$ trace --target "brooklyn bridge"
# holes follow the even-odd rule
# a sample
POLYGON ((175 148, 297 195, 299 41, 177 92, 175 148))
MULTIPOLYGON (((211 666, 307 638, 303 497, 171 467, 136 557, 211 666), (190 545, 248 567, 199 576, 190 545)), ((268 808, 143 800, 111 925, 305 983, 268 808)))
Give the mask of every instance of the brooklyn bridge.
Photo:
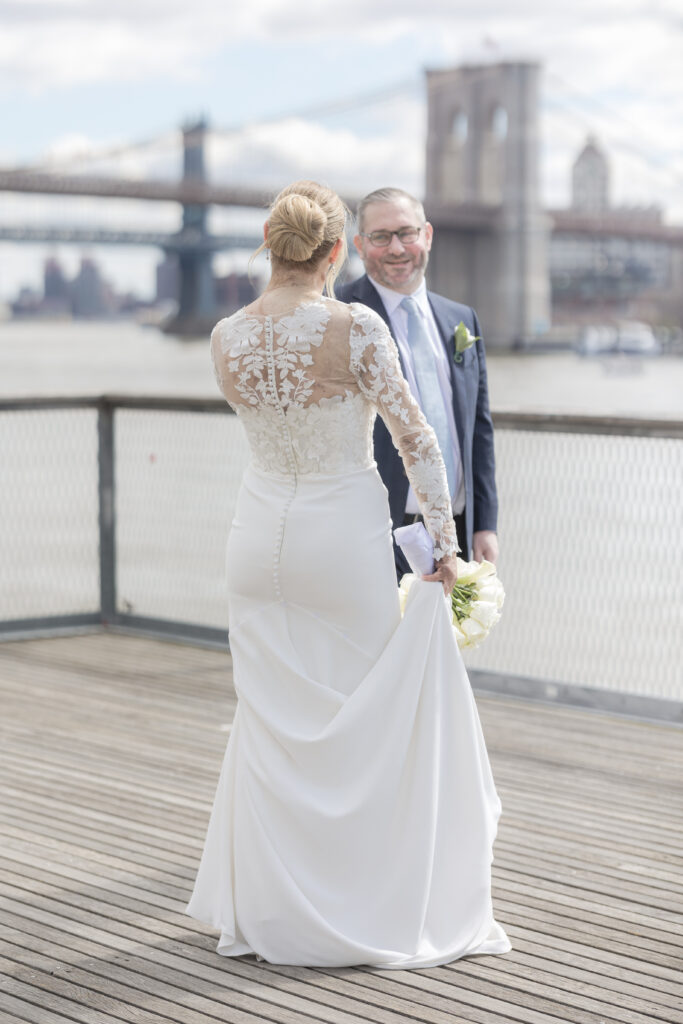
MULTIPOLYGON (((664 225, 660 219, 629 217, 604 208, 547 210, 542 207, 539 180, 539 139, 538 64, 505 64, 427 72, 426 213, 436 230, 430 269, 430 284, 437 292, 466 299, 480 310, 488 340, 502 348, 545 333, 551 320, 549 246, 551 237, 651 243, 679 256, 672 264, 682 274, 683 229, 664 225)), ((209 229, 208 214, 211 207, 266 208, 277 188, 269 190, 208 180, 206 150, 212 129, 202 118, 182 126, 183 175, 176 181, 105 176, 41 166, 0 168, 0 192, 173 203, 179 206, 178 230, 170 232, 91 226, 0 224, 0 241, 16 243, 147 246, 177 256, 179 271, 179 309, 171 329, 183 335, 201 332, 217 319, 211 259, 220 251, 255 249, 261 239, 253 232, 218 234, 209 229)), ((358 196, 343 197, 352 211, 358 196)))

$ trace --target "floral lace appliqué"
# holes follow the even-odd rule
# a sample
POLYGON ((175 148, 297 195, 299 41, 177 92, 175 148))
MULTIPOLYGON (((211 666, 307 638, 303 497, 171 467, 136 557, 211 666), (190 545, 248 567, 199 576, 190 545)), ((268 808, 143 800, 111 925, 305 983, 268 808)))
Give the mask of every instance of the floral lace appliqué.
POLYGON ((417 498, 427 529, 435 543, 435 559, 441 559, 458 551, 445 468, 435 433, 427 422, 412 394, 401 370, 397 348, 384 322, 376 313, 361 305, 354 305, 350 345, 351 366, 362 392, 375 404, 390 432, 394 443, 402 457, 408 478, 417 498))
MULTIPOLYGON (((373 465, 372 432, 375 412, 361 394, 350 395, 302 407, 292 405, 287 410, 287 428, 295 456, 298 475, 320 474, 331 475, 366 469, 373 465)), ((264 472, 282 475, 287 465, 287 439, 283 436, 280 419, 275 408, 252 409, 242 406, 236 410, 245 429, 256 468, 264 472)))
POLYGON ((255 465, 264 472, 282 475, 337 474, 370 467, 373 463, 372 428, 377 410, 383 418, 402 457, 439 558, 457 549, 445 471, 435 436, 411 394, 402 372, 396 347, 383 320, 365 306, 353 305, 349 309, 336 310, 333 329, 330 325, 334 304, 322 300, 304 303, 291 312, 275 317, 261 317, 241 311, 217 324, 212 337, 212 352, 218 385, 240 417, 247 434, 255 465))

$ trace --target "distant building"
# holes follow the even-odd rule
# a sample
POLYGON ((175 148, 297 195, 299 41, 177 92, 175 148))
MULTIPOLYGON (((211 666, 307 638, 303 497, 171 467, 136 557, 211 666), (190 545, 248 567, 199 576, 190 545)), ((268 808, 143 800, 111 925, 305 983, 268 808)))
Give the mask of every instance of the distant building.
POLYGON ((609 203, 609 170, 606 156, 598 146, 595 137, 589 136, 583 149, 575 161, 572 170, 572 209, 590 213, 597 213, 607 210, 609 203))
POLYGON ((220 277, 215 277, 215 292, 218 309, 224 314, 229 314, 250 303, 258 296, 258 290, 247 274, 233 273, 220 277))
POLYGON ((118 294, 103 277, 96 262, 91 257, 82 257, 79 273, 70 281, 57 257, 51 256, 45 260, 43 270, 43 295, 25 285, 11 304, 12 315, 22 317, 67 317, 91 319, 108 318, 114 316, 137 316, 140 311, 149 308, 150 302, 141 299, 133 292, 118 294))
MULTIPOLYGON (((234 272, 223 276, 214 276, 213 281, 216 309, 216 317, 229 314, 253 301, 260 290, 251 281, 248 275, 234 272)), ((160 304, 179 301, 180 279, 179 262, 175 254, 167 254, 156 268, 156 303, 160 304)))
POLYGON ((28 316, 34 316, 40 313, 42 302, 42 298, 38 291, 28 286, 22 286, 16 298, 10 304, 13 316, 19 317, 28 316))
POLYGON ((70 285, 61 265, 55 257, 48 257, 44 263, 44 291, 42 305, 42 311, 52 314, 71 315, 71 302, 70 285))
POLYGON ((96 318, 104 316, 113 311, 113 303, 111 293, 102 278, 98 267, 94 260, 88 257, 82 257, 80 269, 71 286, 72 308, 74 317, 83 318, 96 318))
POLYGON ((157 303, 163 303, 171 301, 178 302, 180 290, 179 270, 178 257, 174 254, 166 254, 161 262, 156 265, 156 293, 155 298, 157 303))
POLYGON ((569 209, 551 211, 553 223, 549 256, 553 323, 577 323, 632 318, 673 324, 679 321, 675 297, 681 290, 679 253, 681 244, 680 233, 664 225, 661 208, 653 205, 645 207, 612 206, 610 196, 610 178, 607 158, 593 137, 589 137, 572 168, 572 201, 569 209))

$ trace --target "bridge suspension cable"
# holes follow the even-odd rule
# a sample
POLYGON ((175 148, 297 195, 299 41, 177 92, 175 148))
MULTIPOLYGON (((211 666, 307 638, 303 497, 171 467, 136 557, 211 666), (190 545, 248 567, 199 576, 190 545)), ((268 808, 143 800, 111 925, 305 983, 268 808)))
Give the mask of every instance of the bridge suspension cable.
POLYGON ((131 142, 105 146, 96 148, 90 147, 62 157, 58 156, 50 156, 30 164, 25 164, 16 168, 17 171, 38 171, 49 172, 53 170, 60 172, 74 165, 93 162, 117 157, 144 150, 156 145, 169 146, 177 146, 179 141, 180 129, 172 129, 155 136, 131 142))
POLYGON ((328 101, 307 107, 281 112, 236 125, 211 128, 211 134, 227 136, 246 134, 259 128, 292 119, 302 119, 323 118, 365 107, 378 105, 414 91, 420 86, 420 79, 414 75, 376 90, 328 101))
MULTIPOLYGON (((209 127, 209 135, 226 136, 246 135, 261 128, 291 119, 325 118, 363 107, 376 106, 417 90, 420 85, 420 79, 414 75, 371 91, 344 97, 307 107, 283 111, 238 124, 226 126, 209 127)), ((53 156, 16 167, 17 171, 61 172, 71 167, 114 158, 158 146, 178 146, 180 129, 172 129, 160 134, 129 142, 95 148, 91 147, 65 156, 53 156)))
MULTIPOLYGON (((651 168, 668 176, 674 185, 683 185, 683 175, 668 164, 665 156, 658 156, 650 150, 632 142, 631 138, 639 137, 642 133, 641 127, 637 127, 618 108, 594 95, 581 92, 555 72, 548 71, 546 76, 562 87, 563 92, 558 101, 558 106, 563 107, 569 116, 580 122, 586 130, 595 132, 595 124, 586 113, 585 104, 601 108, 613 121, 618 120, 629 130, 629 140, 613 135, 609 142, 610 147, 637 158, 651 168)), ((679 155, 683 157, 683 150, 679 150, 679 155)))

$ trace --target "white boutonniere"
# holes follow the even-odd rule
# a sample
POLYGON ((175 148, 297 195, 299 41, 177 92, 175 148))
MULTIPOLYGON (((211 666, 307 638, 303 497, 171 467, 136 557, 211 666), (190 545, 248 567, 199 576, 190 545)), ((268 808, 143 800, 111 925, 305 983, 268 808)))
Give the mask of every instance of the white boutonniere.
POLYGON ((462 320, 455 329, 454 334, 454 361, 458 363, 463 361, 463 353, 477 341, 482 339, 478 336, 473 336, 462 320))

